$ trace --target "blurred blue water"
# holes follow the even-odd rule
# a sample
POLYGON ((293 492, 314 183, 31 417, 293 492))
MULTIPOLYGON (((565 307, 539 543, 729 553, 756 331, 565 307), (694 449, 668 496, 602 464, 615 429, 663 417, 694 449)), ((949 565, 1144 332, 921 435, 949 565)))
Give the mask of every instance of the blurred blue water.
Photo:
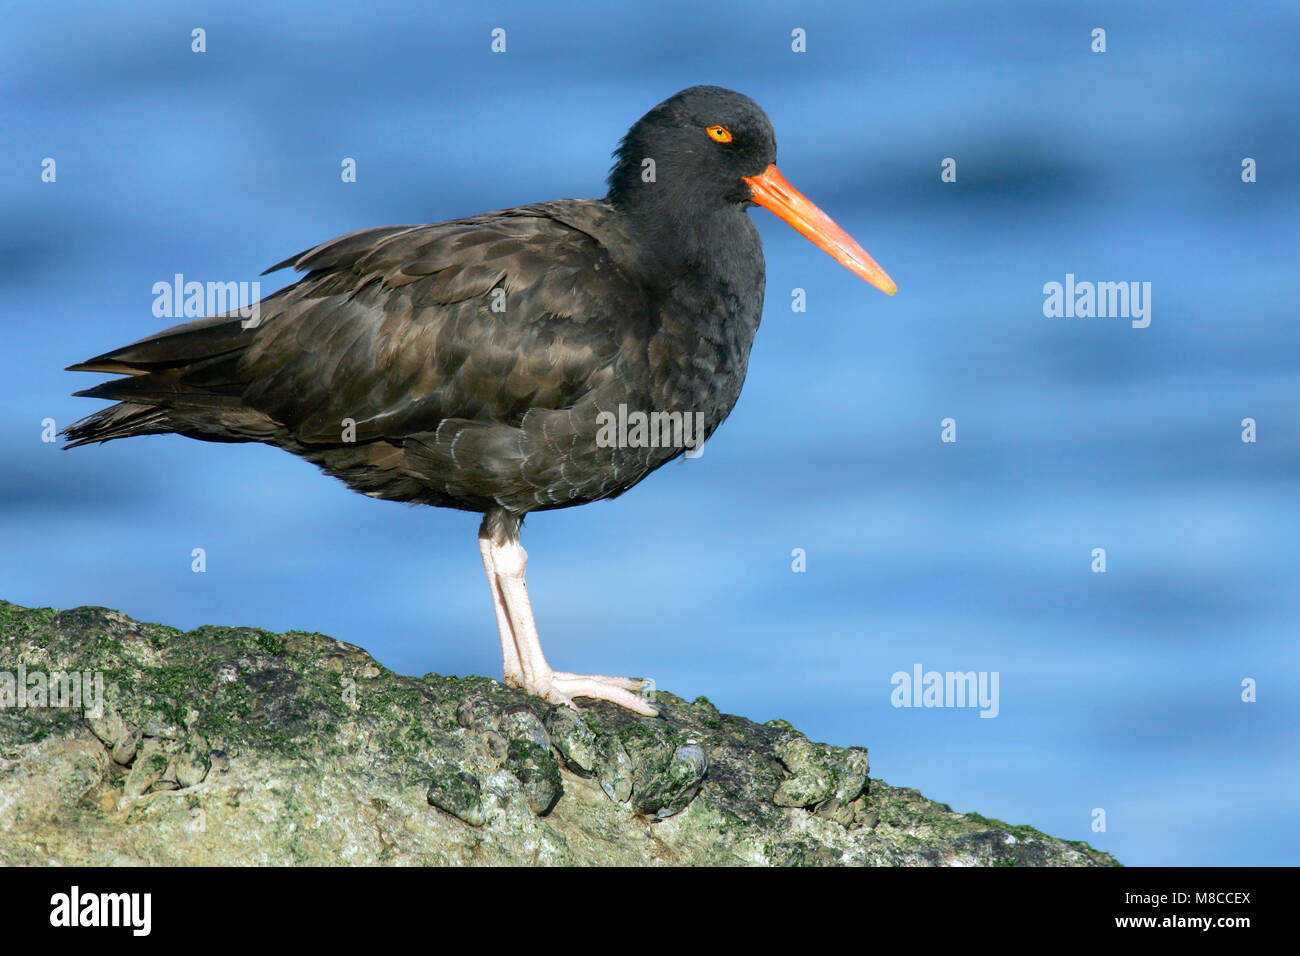
POLYGON ((154 331, 151 285, 174 275, 236 281, 323 239, 366 225, 434 221, 549 197, 601 195, 611 148, 644 109, 686 85, 717 82, 752 95, 774 119, 783 172, 858 238, 900 285, 885 299, 758 209, 768 257, 768 303, 741 403, 699 460, 670 466, 618 502, 532 517, 526 529, 531 589, 550 659, 565 669, 654 675, 660 686, 760 720, 783 716, 818 739, 870 746, 874 774, 953 804, 1108 848, 1129 864, 1280 864, 1297 862, 1297 615, 1297 226, 1300 222, 1295 4, 1192 4, 1135 10, 1130 4, 828 4, 806 13, 775 2, 713 8, 672 1, 612 12, 606 4, 375 3, 321 10, 303 1, 244 13, 216 3, 29 6, 9 12, 0 47, 5 64, 0 305, 6 342, 0 421, 0 597, 31 605, 103 604, 181 627, 217 622, 319 630, 363 646, 399 672, 499 673, 495 631, 469 515, 369 501, 273 449, 153 437, 65 453, 39 439, 42 418, 64 425, 100 406, 67 394, 96 380, 61 367, 154 331), (1041 286, 1065 277, 1152 282, 1153 321, 1043 318, 1041 286), (1000 672, 1001 713, 891 707, 891 673, 925 668, 1000 672), (489 30, 507 28, 507 54, 489 53, 489 30), (340 183, 341 157, 358 159, 358 182, 340 183), (942 158, 958 159, 958 183, 939 182, 942 158), (208 573, 190 573, 191 548, 207 549, 208 573), (956 418, 958 443, 939 442, 939 421, 956 418), (1239 702, 1242 679, 1258 680, 1259 703, 1239 702), (192 27, 207 29, 208 53, 190 53, 192 27), (1242 418, 1258 420, 1258 443, 1239 441, 1242 418), (1107 29, 1108 53, 1089 52, 1094 26, 1107 29), (1259 182, 1240 182, 1244 156, 1258 160, 1259 182), (45 156, 58 160, 57 184, 39 182, 45 156), (1094 547, 1107 549, 1108 573, 1090 573, 1094 547), (792 28, 807 30, 808 53, 790 52, 792 28), (807 573, 791 573, 791 549, 806 549, 807 573), (794 287, 807 290, 808 312, 790 311, 794 287), (1091 832, 1092 808, 1107 810, 1107 832, 1091 832))

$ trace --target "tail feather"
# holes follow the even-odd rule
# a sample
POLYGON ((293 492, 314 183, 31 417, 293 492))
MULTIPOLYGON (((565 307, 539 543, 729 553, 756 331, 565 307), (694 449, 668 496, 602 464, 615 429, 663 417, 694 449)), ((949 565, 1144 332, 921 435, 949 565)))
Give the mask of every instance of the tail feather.
POLYGON ((117 374, 140 375, 159 370, 187 365, 203 360, 236 355, 249 344, 252 332, 243 325, 244 320, 238 315, 223 315, 200 319, 173 327, 146 338, 68 367, 68 371, 108 372, 117 374))
POLYGON ((177 432, 214 441, 248 441, 247 430, 261 436, 273 425, 257 412, 241 408, 242 384, 238 366, 241 353, 251 343, 253 332, 238 315, 223 315, 191 321, 75 365, 67 370, 111 373, 125 376, 76 392, 77 396, 114 400, 120 403, 101 410, 64 429, 69 447, 141 435, 177 432))
POLYGON ((238 377, 238 353, 233 356, 222 356, 174 369, 165 369, 114 379, 74 393, 75 396, 139 402, 147 402, 198 407, 228 407, 238 405, 242 385, 238 377))
POLYGON ((63 430, 62 435, 68 439, 65 449, 96 442, 103 442, 115 439, 150 434, 164 434, 173 431, 166 409, 156 406, 127 403, 120 403, 90 415, 63 430))

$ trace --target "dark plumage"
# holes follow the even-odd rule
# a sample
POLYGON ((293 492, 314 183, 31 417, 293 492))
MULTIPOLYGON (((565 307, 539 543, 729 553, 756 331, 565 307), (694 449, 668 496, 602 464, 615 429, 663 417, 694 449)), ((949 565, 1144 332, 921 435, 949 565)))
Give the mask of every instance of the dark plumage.
MULTIPOLYGON (((725 420, 739 396, 762 307, 765 271, 758 233, 746 212, 775 156, 774 131, 760 108, 745 96, 715 87, 695 87, 658 105, 630 130, 617 152, 606 198, 546 202, 433 225, 371 228, 336 238, 279 264, 306 273, 296 283, 264 299, 254 328, 236 313, 186 323, 70 368, 127 375, 76 394, 118 401, 65 430, 71 446, 137 435, 175 433, 210 441, 268 443, 299 455, 368 496, 483 512, 485 549, 513 547, 524 515, 617 496, 687 449, 678 447, 603 447, 597 440, 601 413, 628 410, 701 413, 705 438, 725 420), (645 158, 655 160, 652 182, 643 175, 645 158)), ((521 673, 512 674, 509 648, 505 648, 507 679, 553 700, 574 695, 533 686, 526 649, 521 673)), ((503 643, 516 614, 509 595, 494 589, 503 643)))

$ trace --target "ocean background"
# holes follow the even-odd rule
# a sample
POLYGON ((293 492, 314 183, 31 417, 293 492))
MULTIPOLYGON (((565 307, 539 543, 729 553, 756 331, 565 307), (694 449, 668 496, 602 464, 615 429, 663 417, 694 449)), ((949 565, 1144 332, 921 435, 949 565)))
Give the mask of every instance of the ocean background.
POLYGON ((400 673, 501 674, 494 621, 475 541, 477 515, 370 501, 274 448, 152 437, 65 452, 40 437, 44 418, 62 427, 102 406, 68 394, 102 379, 62 368, 173 324, 151 314, 155 281, 245 281, 284 257, 361 226, 443 220, 542 199, 603 194, 610 150, 643 111, 684 86, 713 82, 753 96, 776 125, 781 171, 863 244, 900 286, 889 299, 841 268, 765 210, 753 209, 768 255, 767 305, 742 399, 699 459, 671 464, 617 501, 533 516, 525 526, 531 592, 548 658, 560 669, 653 676, 660 687, 760 721, 784 717, 816 740, 869 746, 873 775, 954 806, 1099 846, 1129 865, 1300 863, 1300 667, 1297 662, 1300 429, 1300 291, 1299 8, 1294 3, 822 4, 369 3, 342 4, 31 4, 10 9, 1 35, 0 316, 5 342, 0 402, 0 597, 25 605, 105 605, 184 629, 208 623, 320 631, 361 646, 400 673), (891 674, 924 670, 998 672, 1000 712, 891 706, 891 674), (1043 285, 1077 280, 1151 282, 1151 322, 1043 316, 1043 285), (192 28, 205 28, 207 53, 190 52, 192 28), (356 158, 357 182, 340 181, 342 158, 356 158), (206 549, 207 573, 190 572, 194 547, 206 549), (57 183, 41 182, 43 158, 57 160, 57 183), (957 182, 941 182, 940 162, 956 159, 957 182), (942 419, 956 420, 957 442, 940 441, 942 419), (1256 160, 1258 182, 1242 183, 1243 158, 1256 160), (506 29, 506 53, 490 52, 495 27, 506 29), (1242 442, 1242 419, 1256 420, 1257 442, 1242 442), (806 53, 791 52, 793 29, 806 30, 806 53), (1106 53, 1091 52, 1095 27, 1106 29, 1106 53), (807 312, 791 311, 793 289, 806 290, 807 312), (1106 573, 1093 573, 1093 548, 1106 549, 1106 573))

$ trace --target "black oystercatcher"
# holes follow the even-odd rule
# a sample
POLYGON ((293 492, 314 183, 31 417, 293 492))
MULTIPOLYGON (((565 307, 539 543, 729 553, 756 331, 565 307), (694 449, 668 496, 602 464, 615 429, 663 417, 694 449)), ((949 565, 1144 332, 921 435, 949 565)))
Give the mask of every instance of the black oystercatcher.
POLYGON ((757 103, 731 90, 702 86, 684 90, 652 109, 631 128, 616 152, 605 199, 557 200, 437 224, 364 229, 319 245, 268 270, 291 265, 306 276, 262 301, 256 325, 235 313, 188 322, 70 368, 126 375, 76 394, 119 401, 66 429, 69 446, 140 435, 174 433, 213 442, 265 442, 299 455, 367 496, 483 513, 478 541, 493 596, 507 682, 553 703, 573 706, 574 697, 601 698, 653 717, 641 680, 553 671, 542 652, 525 585, 526 554, 517 537, 526 514, 616 497, 711 434, 731 412, 741 390, 763 302, 765 271, 760 239, 746 209, 755 203, 771 210, 852 271, 891 295, 896 285, 852 239, 779 175, 773 127, 757 103))

